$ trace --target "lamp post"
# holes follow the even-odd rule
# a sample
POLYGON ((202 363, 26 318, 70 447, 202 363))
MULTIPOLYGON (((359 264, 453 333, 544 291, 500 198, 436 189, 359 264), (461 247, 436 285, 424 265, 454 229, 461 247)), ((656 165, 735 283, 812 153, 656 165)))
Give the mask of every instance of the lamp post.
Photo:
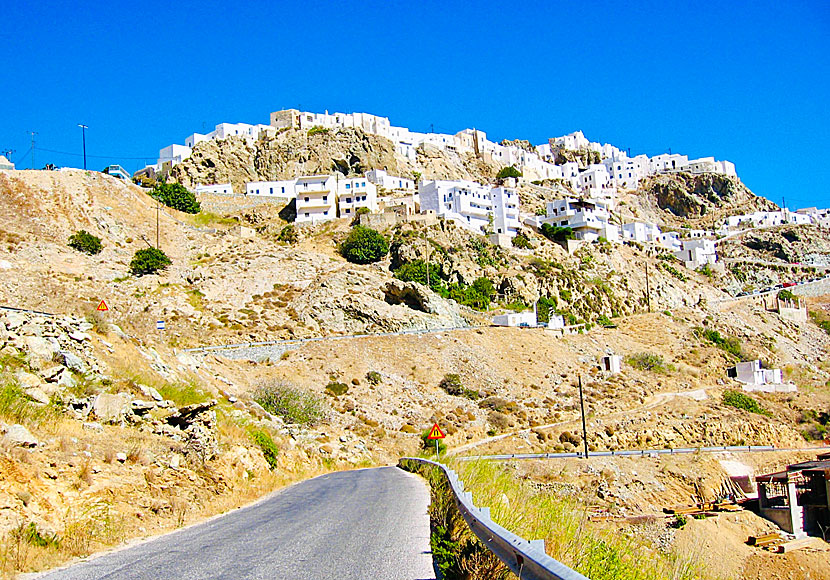
POLYGON ((82 128, 82 134, 83 150, 84 166, 84 170, 88 169, 87 168, 87 163, 85 143, 85 130, 89 127, 84 124, 78 124, 79 127, 82 128))

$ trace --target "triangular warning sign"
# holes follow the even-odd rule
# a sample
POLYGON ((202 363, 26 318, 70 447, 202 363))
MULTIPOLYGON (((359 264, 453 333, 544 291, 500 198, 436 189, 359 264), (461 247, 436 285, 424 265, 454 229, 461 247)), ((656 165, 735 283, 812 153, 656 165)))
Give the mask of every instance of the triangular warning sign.
POLYGON ((104 300, 101 300, 101 301, 97 307, 96 311, 108 311, 109 309, 104 300))
POLYGON ((445 434, 441 430, 436 422, 432 427, 427 438, 431 440, 437 439, 441 439, 445 438, 445 434))

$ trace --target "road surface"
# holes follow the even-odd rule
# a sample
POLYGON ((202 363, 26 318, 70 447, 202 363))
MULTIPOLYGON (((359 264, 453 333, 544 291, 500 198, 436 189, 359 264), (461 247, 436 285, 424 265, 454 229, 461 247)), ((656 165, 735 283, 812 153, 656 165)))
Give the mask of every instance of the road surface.
POLYGON ((429 543, 428 489, 424 481, 393 466, 329 474, 296 484, 254 505, 132 547, 115 551, 63 569, 37 576, 41 580, 69 580, 128 579, 132 580, 229 579, 297 580, 350 579, 435 580, 429 543))

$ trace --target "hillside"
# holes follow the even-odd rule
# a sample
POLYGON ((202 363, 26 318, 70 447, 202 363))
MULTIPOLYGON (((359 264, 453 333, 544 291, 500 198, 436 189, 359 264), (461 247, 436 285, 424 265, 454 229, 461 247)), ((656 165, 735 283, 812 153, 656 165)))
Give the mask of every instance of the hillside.
MULTIPOLYGON (((498 248, 482 237, 442 222, 429 228, 406 224, 384 231, 392 248, 386 260, 366 266, 347 263, 336 251, 352 225, 344 219, 298 230, 297 241, 280 241, 284 224, 273 207, 245 208, 225 216, 190 216, 164 208, 158 212, 160 245, 174 263, 160 275, 130 277, 128 264, 136 250, 155 242, 157 207, 143 189, 96 172, 0 172, 0 261, 5 283, 0 286, 0 305, 66 315, 64 323, 30 314, 3 314, 0 335, 2 379, 13 388, 0 403, 0 418, 7 426, 22 425, 38 442, 25 448, 0 435, 0 534, 6 534, 0 569, 33 568, 195 519, 250 499, 286 481, 322 470, 389 463, 420 448, 419 434, 436 420, 446 429, 451 453, 564 451, 580 444, 576 382, 581 375, 585 386, 590 446, 595 449, 737 444, 805 445, 821 433, 820 413, 830 408, 830 336, 815 324, 789 322, 751 302, 720 303, 728 295, 703 274, 688 271, 661 252, 633 245, 592 244, 571 255, 539 235, 529 234, 532 249, 498 248), (769 416, 723 404, 723 391, 740 387, 725 372, 739 357, 707 340, 698 329, 709 328, 737 341, 742 356, 780 368, 800 387, 796 394, 752 394, 769 416), (70 537, 66 513, 105 502, 118 529, 90 526, 85 541, 70 549, 33 548, 16 564, 9 547, 15 529, 32 521, 41 531, 70 537), (397 280, 393 271, 428 257, 444 284, 465 288, 484 276, 496 287, 491 310, 481 313, 416 283, 397 280), (541 298, 573 323, 587 323, 585 332, 562 337, 544 330, 489 327, 492 314, 529 305, 541 298), (318 421, 294 423, 253 403, 252 393, 264 384, 311 394, 322 412, 318 421), (298 338, 330 338, 232 358, 219 351, 183 352, 183 348, 298 338), (68 237, 80 228, 101 237, 105 249, 94 257, 68 248, 68 237), (215 458, 186 448, 189 419, 205 412, 196 431, 219 450, 215 458), (252 439, 255 429, 267 432, 277 447, 278 465, 269 471, 261 447, 252 439), (128 406, 110 420, 95 397, 122 394, 128 406), (423 334, 342 338, 353 335, 471 325, 468 329, 423 334), (622 372, 612 376, 599 369, 599 358, 611 352, 625 356, 622 372), (467 391, 452 396, 438 385, 454 373, 467 391), (71 352, 87 365, 73 372, 61 351, 71 352), (636 363, 644 352, 661 361, 650 369, 636 363), (252 227, 252 237, 240 237, 238 225, 252 227), (94 312, 101 298, 110 306, 105 314, 94 312), (162 396, 156 403, 149 386, 162 396)), ((627 504, 648 511, 694 489, 695 479, 683 463, 665 470, 666 490, 627 504)), ((799 257, 822 251, 817 231, 796 228, 799 257)), ((625 475, 614 493, 638 486, 625 475)), ((830 304, 826 296, 810 298, 814 310, 830 304)), ((590 495, 602 485, 594 478, 582 483, 590 495)), ((709 465, 706 483, 714 486, 719 474, 709 465)))

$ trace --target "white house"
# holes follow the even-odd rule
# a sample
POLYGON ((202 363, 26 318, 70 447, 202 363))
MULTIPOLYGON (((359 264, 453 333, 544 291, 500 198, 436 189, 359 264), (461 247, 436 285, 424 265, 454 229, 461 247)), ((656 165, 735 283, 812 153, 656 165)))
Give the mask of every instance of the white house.
POLYGON ((296 194, 296 180, 269 181, 264 181, 250 182, 246 183, 246 195, 286 198, 294 198, 296 194))
POLYGON ((717 256, 715 244, 714 240, 700 238, 696 239, 682 240, 680 250, 674 252, 674 255, 683 262, 687 269, 696 269, 701 267, 706 264, 712 265, 716 263, 717 256))
POLYGON ((656 173, 679 170, 687 164, 688 164, 688 156, 676 154, 663 154, 654 156, 649 159, 649 165, 650 173, 656 173))
POLYGON ((397 189, 410 191, 416 189, 416 183, 411 179, 388 175, 385 170, 374 169, 366 172, 365 177, 372 183, 381 188, 389 190, 397 189))
POLYGON ((628 158, 606 159, 604 162, 616 187, 628 189, 635 189, 641 180, 648 176, 650 170, 650 166, 648 157, 644 155, 639 155, 633 158, 628 158))
POLYGON ((421 211, 434 211, 436 215, 451 220, 476 233, 487 233, 492 227, 492 233, 514 236, 519 226, 519 206, 518 195, 511 188, 499 187, 492 188, 470 181, 423 181, 418 184, 421 211))
POLYGON ((761 368, 760 360, 739 363, 727 371, 728 376, 734 378, 743 384, 742 389, 748 391, 779 392, 792 392, 796 390, 795 385, 783 382, 783 375, 781 369, 765 369, 761 368))
POLYGON ((659 227, 653 224, 641 222, 626 223, 622 227, 622 235, 624 240, 629 241, 634 241, 640 243, 654 242, 658 240, 659 236, 661 235, 661 231, 659 227))
POLYGON ((338 213, 340 217, 353 217, 358 208, 366 208, 373 212, 378 211, 377 186, 365 177, 356 177, 354 178, 340 178, 336 180, 338 203, 338 213))
POLYGON ((0 154, 0 170, 13 170, 15 169, 15 165, 4 156, 0 154))
POLYGON ((221 183, 223 184, 218 184, 196 185, 195 190, 196 194, 204 193, 221 194, 227 194, 232 195, 233 193, 232 183, 221 183))
POLYGON ((190 146, 176 144, 172 144, 164 148, 159 151, 159 157, 157 163, 157 171, 161 170, 162 164, 169 163, 170 167, 175 166, 191 156, 192 150, 190 146))
POLYGON ((337 185, 335 177, 331 175, 300 176, 296 181, 295 191, 296 199, 296 223, 316 223, 337 218, 337 185))
POLYGON ((728 161, 717 161, 712 157, 707 157, 694 160, 691 160, 680 169, 694 174, 705 173, 717 173, 735 176, 736 174, 734 164, 728 161))
POLYGON ((577 181, 578 187, 584 191, 593 188, 601 189, 611 184, 611 176, 604 164, 592 164, 585 170, 577 175, 577 181))
POLYGON ((547 212, 545 217, 536 221, 536 227, 541 228, 542 224, 547 223, 559 227, 567 227, 572 229, 577 239, 588 241, 595 241, 602 237, 612 242, 618 242, 620 238, 618 227, 609 222, 610 215, 606 203, 598 200, 579 200, 571 198, 547 202, 547 212))
POLYGON ((531 310, 517 313, 516 312, 494 316, 492 322, 493 325, 497 326, 520 327, 533 327, 537 326, 537 316, 535 311, 531 310))

